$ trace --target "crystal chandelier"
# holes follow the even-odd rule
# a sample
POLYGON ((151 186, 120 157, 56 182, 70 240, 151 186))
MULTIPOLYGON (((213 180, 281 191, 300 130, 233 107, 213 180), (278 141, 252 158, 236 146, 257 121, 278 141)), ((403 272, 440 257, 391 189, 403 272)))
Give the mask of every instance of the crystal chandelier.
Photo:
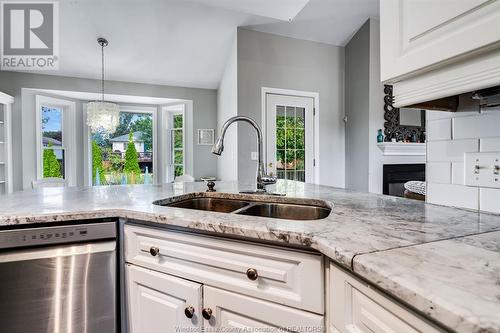
POLYGON ((102 97, 100 101, 92 101, 87 104, 87 124, 90 128, 92 132, 103 132, 110 134, 115 132, 119 124, 119 107, 117 104, 104 101, 104 47, 108 46, 108 41, 104 38, 98 38, 97 41, 101 48, 102 71, 101 72, 101 89, 102 97))

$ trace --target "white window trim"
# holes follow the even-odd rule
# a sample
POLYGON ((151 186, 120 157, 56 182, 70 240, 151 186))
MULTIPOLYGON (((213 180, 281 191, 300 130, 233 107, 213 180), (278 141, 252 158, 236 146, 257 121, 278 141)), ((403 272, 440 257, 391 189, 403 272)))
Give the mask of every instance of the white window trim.
MULTIPOLYGON (((176 106, 183 105, 184 109, 183 112, 184 116, 183 129, 184 165, 184 174, 190 175, 194 177, 193 153, 194 147, 193 113, 193 102, 189 100, 182 101, 164 105, 161 106, 162 114, 161 141, 167 145, 167 141, 170 145, 170 128, 168 120, 172 111, 168 109, 176 106)), ((164 158, 162 158, 161 165, 163 172, 162 182, 167 183, 174 181, 170 177, 170 173, 171 151, 170 147, 165 146, 163 151, 168 152, 164 158)))
MULTIPOLYGON (((182 134, 183 144, 182 142, 183 161, 182 165, 183 169, 183 175, 186 174, 186 127, 185 120, 186 118, 185 105, 181 103, 181 110, 173 110, 166 106, 166 130, 169 139, 168 140, 168 152, 166 157, 167 161, 167 169, 165 170, 166 174, 167 182, 171 182, 175 180, 175 166, 180 164, 175 164, 174 161, 175 155, 174 151, 177 150, 174 148, 173 131, 180 130, 177 128, 174 129, 173 124, 173 116, 181 114, 183 118, 182 134)), ((180 105, 176 105, 172 107, 177 107, 180 105)))
MULTIPOLYGON (((153 106, 148 106, 120 105, 120 112, 141 113, 152 114, 153 120, 153 170, 152 169, 153 177, 153 183, 156 184, 159 182, 158 167, 158 153, 161 147, 158 147, 157 130, 158 115, 157 108, 153 106)), ((87 103, 84 103, 83 107, 84 145, 84 183, 88 186, 92 186, 92 165, 90 159, 92 155, 91 150, 91 137, 90 128, 87 124, 87 103)))
POLYGON ((267 157, 267 121, 266 102, 268 94, 273 94, 302 97, 308 97, 313 99, 314 103, 314 113, 315 111, 313 133, 314 141, 313 154, 315 161, 313 176, 313 180, 314 184, 320 184, 320 169, 319 146, 319 120, 320 116, 319 97, 319 93, 313 92, 284 89, 265 87, 261 87, 261 127, 263 134, 263 155, 267 157))
POLYGON ((37 179, 43 179, 43 168, 42 153, 43 149, 42 142, 42 134, 41 111, 42 106, 54 107, 63 109, 62 122, 62 126, 63 144, 65 160, 65 176, 68 186, 77 186, 76 175, 76 129, 75 119, 76 107, 76 102, 42 95, 36 95, 36 113, 35 117, 36 123, 36 159, 37 179))

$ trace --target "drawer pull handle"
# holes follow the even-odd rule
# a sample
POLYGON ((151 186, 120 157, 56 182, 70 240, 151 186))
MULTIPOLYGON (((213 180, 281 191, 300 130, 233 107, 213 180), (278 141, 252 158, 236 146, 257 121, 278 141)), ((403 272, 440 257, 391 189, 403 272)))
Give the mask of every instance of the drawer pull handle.
POLYGON ((186 307, 184 312, 186 317, 191 319, 192 318, 193 318, 195 311, 194 307, 190 306, 186 307))
POLYGON ((202 315, 204 319, 209 320, 211 319, 212 315, 212 309, 208 308, 204 308, 202 311, 202 315))
POLYGON ((159 254, 160 250, 158 247, 151 247, 149 252, 151 252, 149 253, 153 256, 157 256, 159 254))
POLYGON ((258 278, 258 274, 257 270, 253 268, 249 268, 246 272, 247 278, 253 281, 254 281, 258 278))

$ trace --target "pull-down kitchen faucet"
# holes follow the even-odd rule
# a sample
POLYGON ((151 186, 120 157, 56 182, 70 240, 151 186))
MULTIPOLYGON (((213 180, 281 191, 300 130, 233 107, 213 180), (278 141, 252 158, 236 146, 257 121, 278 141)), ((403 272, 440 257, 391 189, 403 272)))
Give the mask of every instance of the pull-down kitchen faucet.
POLYGON ((261 130, 257 123, 252 119, 248 117, 242 116, 236 116, 227 120, 222 127, 221 132, 217 140, 212 149, 212 153, 219 156, 222 154, 224 147, 224 138, 227 130, 230 125, 235 122, 240 121, 246 122, 250 124, 257 132, 258 147, 258 158, 257 181, 257 189, 256 193, 267 193, 265 186, 276 183, 276 177, 271 176, 267 175, 264 160, 263 162, 262 144, 263 146, 262 134, 261 130))

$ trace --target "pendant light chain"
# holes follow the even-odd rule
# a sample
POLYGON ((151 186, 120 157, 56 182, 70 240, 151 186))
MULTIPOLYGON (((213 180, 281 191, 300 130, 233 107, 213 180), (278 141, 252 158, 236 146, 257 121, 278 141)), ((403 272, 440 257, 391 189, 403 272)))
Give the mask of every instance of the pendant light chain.
POLYGON ((104 103, 104 44, 101 44, 101 58, 102 64, 101 68, 102 76, 101 74, 102 82, 102 103, 104 103))

